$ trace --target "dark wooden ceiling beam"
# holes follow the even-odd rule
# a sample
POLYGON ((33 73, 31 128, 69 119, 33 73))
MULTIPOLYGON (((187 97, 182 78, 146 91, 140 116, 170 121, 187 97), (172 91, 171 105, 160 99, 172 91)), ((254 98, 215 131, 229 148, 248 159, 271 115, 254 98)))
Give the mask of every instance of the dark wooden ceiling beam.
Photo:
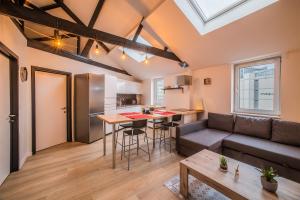
POLYGON ((47 14, 48 13, 38 11, 34 9, 30 9, 25 7, 19 7, 10 2, 4 0, 0 0, 0 13, 12 17, 17 18, 53 28, 71 33, 80 36, 89 38, 97 41, 101 41, 121 46, 139 51, 145 52, 151 54, 169 59, 181 62, 181 61, 174 53, 157 48, 142 44, 108 33, 98 30, 86 27, 82 25, 78 24, 47 14))
POLYGON ((138 27, 132 40, 133 40, 135 43, 137 39, 141 32, 143 28, 143 24, 142 23, 144 19, 144 17, 143 17, 138 27))
POLYGON ((40 7, 41 10, 46 11, 58 8, 60 8, 60 5, 56 3, 54 3, 52 4, 40 7))
POLYGON ((124 70, 120 69, 107 65, 100 63, 85 57, 60 49, 58 49, 56 48, 40 42, 29 39, 27 41, 27 46, 33 48, 37 49, 50 53, 64 57, 78 61, 92 65, 98 67, 108 70, 123 74, 131 76, 131 75, 124 70))
POLYGON ((38 7, 34 5, 34 4, 29 1, 25 1, 25 5, 26 5, 31 8, 36 10, 43 11, 38 7))
POLYGON ((55 1, 68 15, 77 23, 84 26, 86 25, 79 19, 75 13, 73 13, 71 9, 67 6, 66 6, 62 0, 55 0, 55 1))
POLYGON ((10 18, 19 31, 20 31, 25 38, 28 39, 27 35, 25 34, 24 27, 24 21, 20 21, 16 19, 12 18, 10 18))
MULTIPOLYGON (((95 9, 88 25, 88 28, 93 28, 96 22, 104 4, 105 0, 99 0, 95 9)), ((83 49, 81 55, 83 56, 87 56, 92 46, 94 41, 91 39, 89 39, 83 49)), ((108 47, 103 43, 102 42, 98 42, 99 45, 108 53, 110 51, 108 47)))

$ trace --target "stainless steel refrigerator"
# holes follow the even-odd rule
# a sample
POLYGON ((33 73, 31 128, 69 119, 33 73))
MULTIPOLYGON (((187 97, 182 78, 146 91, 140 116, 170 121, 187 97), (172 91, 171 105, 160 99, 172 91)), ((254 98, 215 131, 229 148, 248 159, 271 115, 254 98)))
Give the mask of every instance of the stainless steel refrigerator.
POLYGON ((105 79, 104 75, 86 74, 79 74, 75 75, 74 86, 74 104, 75 117, 74 121, 75 131, 75 141, 86 143, 91 143, 100 139, 103 138, 103 124, 96 116, 104 113, 104 95, 105 79))

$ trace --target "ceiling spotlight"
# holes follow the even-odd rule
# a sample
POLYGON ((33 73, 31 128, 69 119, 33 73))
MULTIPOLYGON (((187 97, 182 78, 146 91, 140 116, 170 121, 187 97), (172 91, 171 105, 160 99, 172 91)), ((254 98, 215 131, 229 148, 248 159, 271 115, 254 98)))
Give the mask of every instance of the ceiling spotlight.
POLYGON ((121 54, 121 59, 125 60, 126 58, 126 54, 123 46, 122 56, 121 54))
POLYGON ((147 54, 146 55, 144 62, 146 64, 150 63, 149 62, 147 54))
POLYGON ((183 61, 181 62, 179 62, 180 67, 185 68, 187 68, 189 66, 187 62, 183 61))
POLYGON ((96 45, 95 50, 95 54, 98 55, 99 55, 100 51, 98 45, 96 45))

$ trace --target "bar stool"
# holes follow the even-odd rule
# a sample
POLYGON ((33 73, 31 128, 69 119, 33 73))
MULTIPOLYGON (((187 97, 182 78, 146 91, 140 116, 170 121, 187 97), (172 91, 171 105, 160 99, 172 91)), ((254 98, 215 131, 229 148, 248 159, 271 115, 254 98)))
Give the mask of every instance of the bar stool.
POLYGON ((180 122, 182 118, 182 115, 178 114, 179 115, 173 115, 172 118, 171 122, 168 122, 162 123, 161 128, 160 140, 160 144, 161 146, 162 139, 162 137, 164 142, 166 145, 166 141, 165 132, 167 129, 169 133, 169 138, 170 152, 171 154, 172 147, 172 143, 171 138, 172 140, 171 133, 171 129, 172 127, 176 127, 180 124, 175 122, 180 122), (163 133, 163 138, 162 136, 163 133))
MULTIPOLYGON (((156 119, 148 120, 148 123, 153 124, 152 128, 150 125, 150 128, 154 129, 153 131, 153 135, 154 133, 155 135, 155 131, 159 129, 161 129, 161 124, 167 121, 167 118, 164 118, 160 119, 156 119)), ((154 141, 155 143, 154 138, 155 138, 154 135, 152 136, 154 137, 153 139, 153 143, 154 141)))
POLYGON ((134 123, 121 123, 123 124, 118 124, 118 126, 115 142, 115 148, 117 148, 117 144, 121 145, 122 147, 122 144, 118 142, 118 135, 119 131, 124 130, 125 128, 125 130, 129 128, 132 128, 132 124, 134 123))
POLYGON ((147 131, 147 120, 136 120, 138 121, 133 121, 132 125, 131 130, 127 130, 123 131, 122 145, 121 160, 123 156, 123 153, 125 157, 125 153, 128 152, 128 171, 130 168, 130 158, 131 150, 132 150, 131 146, 136 144, 137 154, 138 155, 139 154, 139 150, 141 150, 148 154, 149 158, 149 162, 150 160, 150 153, 148 140, 147 131), (147 145, 147 150, 144 150, 144 149, 140 147, 139 136, 139 135, 144 134, 145 134, 145 137, 147 145), (129 143, 127 146, 125 143, 126 137, 129 137, 129 143), (134 141, 133 137, 136 136, 136 143, 132 142, 134 141), (128 147, 128 150, 125 148, 128 147))

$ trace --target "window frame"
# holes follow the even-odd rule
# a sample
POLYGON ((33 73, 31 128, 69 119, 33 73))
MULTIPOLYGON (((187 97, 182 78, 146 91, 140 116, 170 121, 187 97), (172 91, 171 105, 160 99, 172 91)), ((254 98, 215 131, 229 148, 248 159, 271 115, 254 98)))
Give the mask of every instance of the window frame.
POLYGON ((281 56, 275 56, 266 58, 260 59, 258 59, 246 62, 241 62, 233 64, 233 113, 240 113, 254 115, 262 115, 278 117, 281 113, 280 97, 281 75, 281 56), (259 65, 267 64, 269 63, 274 63, 274 69, 275 67, 274 74, 274 101, 273 99, 274 106, 272 111, 255 109, 246 109, 240 108, 240 98, 239 94, 240 78, 240 69, 259 65))
POLYGON ((211 17, 207 17, 206 15, 200 6, 199 7, 195 1, 196 0, 188 0, 188 2, 193 9, 202 20, 204 24, 209 22, 231 11, 237 7, 247 2, 249 0, 240 0, 225 8, 217 12, 213 15, 211 17))
POLYGON ((162 102, 160 102, 158 103, 157 99, 158 101, 157 95, 158 89, 157 91, 158 87, 157 89, 157 82, 159 81, 163 81, 164 83, 164 79, 162 78, 157 78, 153 79, 153 103, 154 105, 158 105, 162 106, 162 105, 164 102, 164 96, 162 102))

